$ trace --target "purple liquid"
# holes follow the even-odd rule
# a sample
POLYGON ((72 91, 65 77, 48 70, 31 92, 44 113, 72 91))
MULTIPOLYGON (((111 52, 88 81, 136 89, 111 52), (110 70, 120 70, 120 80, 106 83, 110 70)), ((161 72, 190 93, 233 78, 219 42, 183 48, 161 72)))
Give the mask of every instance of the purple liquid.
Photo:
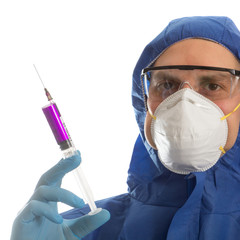
POLYGON ((53 133, 58 144, 59 145, 64 142, 70 139, 66 131, 63 123, 61 119, 61 115, 58 110, 57 105, 54 103, 42 108, 43 111, 51 129, 53 133))

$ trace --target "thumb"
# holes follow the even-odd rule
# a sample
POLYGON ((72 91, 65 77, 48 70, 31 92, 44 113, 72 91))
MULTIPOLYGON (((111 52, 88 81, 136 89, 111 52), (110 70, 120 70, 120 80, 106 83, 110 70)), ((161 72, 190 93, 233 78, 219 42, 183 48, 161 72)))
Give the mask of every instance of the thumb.
MULTIPOLYGON (((64 230, 67 231, 71 230, 72 234, 80 238, 81 238, 93 231, 105 223, 110 219, 110 214, 107 210, 103 209, 101 211, 97 213, 92 215, 88 214, 79 218, 75 219, 68 220, 64 220, 64 224, 65 226, 64 230)), ((65 235, 68 235, 69 233, 67 234, 65 231, 65 235)))

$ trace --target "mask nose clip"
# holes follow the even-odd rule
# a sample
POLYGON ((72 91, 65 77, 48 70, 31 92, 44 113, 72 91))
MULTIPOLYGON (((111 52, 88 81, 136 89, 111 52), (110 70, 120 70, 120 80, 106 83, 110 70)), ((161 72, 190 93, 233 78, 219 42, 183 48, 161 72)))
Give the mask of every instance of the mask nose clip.
POLYGON ((187 81, 183 82, 182 82, 179 87, 178 90, 182 89, 183 87, 184 89, 184 85, 187 84, 188 86, 189 88, 190 86, 190 89, 194 90, 190 83, 187 81))

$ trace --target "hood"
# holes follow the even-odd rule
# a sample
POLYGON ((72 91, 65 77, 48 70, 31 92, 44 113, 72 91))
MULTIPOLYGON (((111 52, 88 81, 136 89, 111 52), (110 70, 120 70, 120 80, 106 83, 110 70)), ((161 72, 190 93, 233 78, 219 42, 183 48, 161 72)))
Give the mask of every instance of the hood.
POLYGON ((156 150, 152 149, 145 139, 144 132, 144 123, 146 115, 140 76, 142 69, 152 64, 158 57, 164 51, 173 44, 182 40, 190 38, 199 38, 213 41, 222 45, 234 54, 238 60, 240 57, 240 33, 232 20, 226 17, 217 17, 212 16, 208 17, 187 17, 178 19, 171 21, 167 27, 152 41, 144 49, 137 63, 133 73, 132 90, 132 102, 134 109, 136 119, 139 127, 140 133, 135 145, 130 166, 128 182, 130 191, 140 183, 148 183, 160 176, 165 175, 171 176, 172 178, 176 179, 185 177, 171 172, 162 165, 158 158, 156 150))

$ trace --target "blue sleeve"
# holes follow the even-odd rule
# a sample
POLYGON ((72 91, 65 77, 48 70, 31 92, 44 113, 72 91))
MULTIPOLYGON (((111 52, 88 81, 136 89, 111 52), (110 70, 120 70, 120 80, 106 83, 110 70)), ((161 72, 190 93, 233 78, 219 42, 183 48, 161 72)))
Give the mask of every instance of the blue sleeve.
POLYGON ((239 212, 238 212, 233 215, 221 214, 222 213, 216 214, 207 214, 203 216, 201 222, 203 223, 201 227, 199 236, 199 240, 213 239, 222 240, 226 240, 239 239, 240 235, 239 236, 240 230, 240 221, 239 217, 236 218, 234 217, 235 214, 238 215, 239 216, 239 212))
MULTIPOLYGON (((105 209, 109 211, 111 215, 110 220, 102 226, 97 229, 93 232, 84 237, 83 240, 107 240, 105 239, 117 240, 122 229, 128 209, 130 204, 130 198, 129 194, 124 194, 117 196, 98 201, 96 201, 96 206, 105 209)), ((88 213, 90 211, 88 206, 85 207, 80 209, 73 209, 64 213, 60 214, 62 215, 64 219, 68 219, 77 218, 88 213)))

